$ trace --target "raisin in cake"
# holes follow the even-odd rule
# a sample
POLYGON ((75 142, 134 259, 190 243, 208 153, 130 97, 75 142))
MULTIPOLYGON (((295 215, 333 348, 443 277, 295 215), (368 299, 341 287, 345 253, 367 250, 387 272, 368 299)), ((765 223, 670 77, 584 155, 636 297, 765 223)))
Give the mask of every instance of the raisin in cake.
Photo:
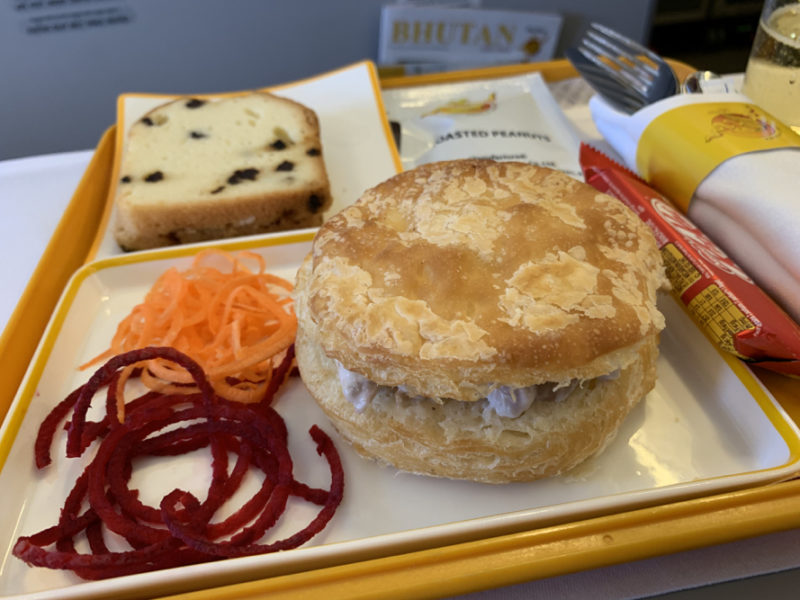
POLYGON ((157 107, 131 126, 125 143, 116 202, 117 216, 114 231, 117 242, 124 250, 138 250, 168 245, 321 225, 323 212, 331 203, 329 184, 323 160, 318 119, 312 110, 294 101, 262 92, 213 100, 182 98, 157 107))

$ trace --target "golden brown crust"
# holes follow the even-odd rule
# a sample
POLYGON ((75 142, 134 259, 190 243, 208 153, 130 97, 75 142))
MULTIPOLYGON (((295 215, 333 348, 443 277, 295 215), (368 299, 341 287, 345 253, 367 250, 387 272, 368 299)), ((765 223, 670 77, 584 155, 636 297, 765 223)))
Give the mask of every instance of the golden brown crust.
POLYGON ((323 224, 314 242, 313 257, 300 272, 297 293, 309 306, 308 317, 319 330, 319 342, 327 355, 382 385, 404 385, 422 396, 473 401, 485 397, 493 385, 522 387, 543 382, 593 378, 631 364, 637 357, 637 343, 663 329, 663 318, 656 308, 656 292, 665 282, 661 260, 654 238, 642 221, 619 201, 557 171, 519 163, 502 163, 486 160, 464 160, 430 164, 402 173, 366 192, 360 200, 323 224))

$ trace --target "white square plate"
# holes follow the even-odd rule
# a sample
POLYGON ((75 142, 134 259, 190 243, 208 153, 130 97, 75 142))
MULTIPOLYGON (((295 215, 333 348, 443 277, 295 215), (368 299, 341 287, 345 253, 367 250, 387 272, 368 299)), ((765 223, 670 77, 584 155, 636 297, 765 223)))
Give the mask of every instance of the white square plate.
MULTIPOLYGON (((112 257, 88 265, 74 275, 55 312, 0 432, 0 487, 3 491, 3 509, 0 513, 0 597, 53 598, 130 597, 172 593, 298 571, 528 529, 786 479, 800 472, 800 431, 742 363, 718 353, 671 296, 660 299, 668 324, 662 336, 656 388, 631 413, 608 450, 565 475, 531 483, 497 486, 409 475, 360 458, 335 432, 299 379, 292 379, 274 405, 288 424, 297 480, 327 488, 329 475, 308 437, 309 426, 317 424, 331 435, 342 457, 346 479, 345 498, 328 527, 304 547, 279 553, 236 559, 87 583, 70 573, 29 567, 10 554, 16 539, 54 524, 66 494, 86 460, 57 458, 49 468, 37 473, 33 463, 33 439, 40 422, 56 403, 91 376, 75 367, 106 348, 117 325, 168 266, 187 267, 196 248, 179 247, 112 257)), ((290 280, 310 247, 311 231, 274 237, 219 242, 205 246, 255 250, 265 256, 270 271, 290 280)), ((147 480, 142 499, 153 503, 176 486, 191 488, 207 461, 196 458, 162 459, 145 465, 133 482, 147 480)), ((310 513, 301 506, 291 508, 272 539, 305 526, 310 513)), ((63 437, 54 445, 53 456, 63 455, 63 437)))

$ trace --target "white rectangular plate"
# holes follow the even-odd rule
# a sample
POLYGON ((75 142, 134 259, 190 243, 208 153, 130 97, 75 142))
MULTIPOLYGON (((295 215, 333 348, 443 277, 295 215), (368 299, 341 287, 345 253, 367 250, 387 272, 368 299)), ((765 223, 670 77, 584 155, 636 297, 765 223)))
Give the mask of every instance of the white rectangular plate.
MULTIPOLYGON (((495 486, 409 475, 360 458, 333 430, 298 378, 291 380, 274 405, 288 423, 297 480, 327 488, 329 475, 306 432, 315 423, 331 434, 341 454, 346 477, 345 499, 328 527, 305 547, 279 553, 224 561, 96 582, 84 582, 70 573, 29 567, 10 554, 17 538, 55 524, 62 501, 86 460, 57 458, 50 467, 38 473, 33 464, 33 440, 39 424, 52 407, 91 375, 75 367, 106 348, 117 324, 144 295, 158 276, 169 266, 187 267, 194 248, 179 247, 107 258, 82 268, 73 278, 57 308, 0 433, 0 487, 3 491, 3 509, 0 513, 0 597, 53 598, 129 597, 172 593, 469 540, 657 504, 786 479, 800 471, 800 431, 741 363, 718 354, 671 297, 664 297, 661 304, 669 325, 662 335, 657 387, 636 407, 607 451, 565 475, 531 483, 495 486)), ((134 475, 134 486, 142 484, 142 500, 153 503, 176 486, 203 491, 205 459, 194 455, 178 459, 161 459, 145 464, 134 475)), ((231 249, 252 249, 264 255, 271 271, 290 280, 310 247, 311 232, 210 244, 231 249)), ((313 513, 307 507, 294 505, 271 540, 303 527, 313 513)), ((63 455, 63 435, 54 448, 54 457, 63 455)))
MULTIPOLYGON (((391 132, 385 114, 375 67, 371 62, 365 61, 308 79, 269 88, 268 91, 301 103, 315 111, 319 119, 324 159, 334 201, 323 217, 328 218, 353 202, 366 190, 400 171, 402 167, 391 137, 391 132)), ((130 93, 121 95, 118 100, 116 150, 108 201, 112 207, 94 256, 100 258, 123 253, 113 237, 115 183, 119 180, 119 165, 124 149, 125 135, 132 124, 152 109, 178 96, 130 93)), ((244 92, 233 92, 229 94, 195 94, 200 98, 213 99, 244 92)))

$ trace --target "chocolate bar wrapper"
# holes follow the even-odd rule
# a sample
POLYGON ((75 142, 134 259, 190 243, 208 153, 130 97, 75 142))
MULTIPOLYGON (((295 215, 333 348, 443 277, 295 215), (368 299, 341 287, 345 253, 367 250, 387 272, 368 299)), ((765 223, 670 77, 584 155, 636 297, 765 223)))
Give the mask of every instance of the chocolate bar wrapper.
POLYGON ((666 198, 634 174, 590 146, 582 144, 580 154, 580 162, 586 182, 600 191, 618 198, 640 216, 653 232, 660 248, 673 294, 684 304, 695 321, 720 348, 753 365, 791 376, 800 377, 800 326, 784 311, 733 261, 666 198))

